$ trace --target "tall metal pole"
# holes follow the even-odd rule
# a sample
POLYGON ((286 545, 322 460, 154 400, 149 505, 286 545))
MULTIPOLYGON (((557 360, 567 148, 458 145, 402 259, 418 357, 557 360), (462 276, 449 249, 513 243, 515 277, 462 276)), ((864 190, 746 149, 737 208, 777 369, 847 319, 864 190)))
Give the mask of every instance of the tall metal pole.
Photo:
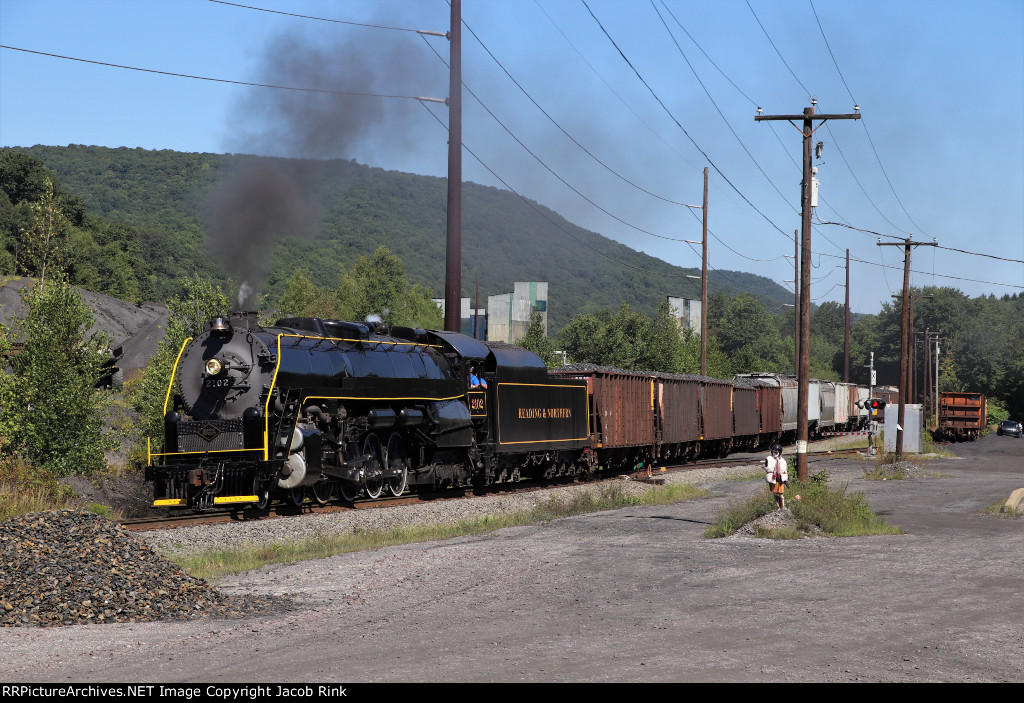
POLYGON ((700 364, 702 377, 707 375, 707 297, 708 284, 707 280, 708 260, 708 179, 709 169, 705 166, 704 173, 704 180, 702 214, 702 264, 701 287, 701 357, 700 364))
POLYGON ((461 63, 461 0, 451 0, 450 29, 449 34, 450 48, 449 121, 448 178, 445 299, 445 330, 459 332, 461 325, 461 229, 462 136, 461 63))
POLYGON ((809 433, 808 413, 809 387, 810 288, 811 246, 812 137, 815 130, 812 123, 816 120, 822 123, 830 119, 861 119, 861 114, 815 115, 813 105, 804 109, 802 115, 755 116, 755 121, 772 120, 784 120, 793 122, 802 120, 802 128, 797 127, 801 132, 803 140, 803 179, 801 193, 802 230, 801 236, 800 309, 800 347, 798 369, 798 403, 796 459, 798 476, 801 481, 807 481, 807 456, 809 433))

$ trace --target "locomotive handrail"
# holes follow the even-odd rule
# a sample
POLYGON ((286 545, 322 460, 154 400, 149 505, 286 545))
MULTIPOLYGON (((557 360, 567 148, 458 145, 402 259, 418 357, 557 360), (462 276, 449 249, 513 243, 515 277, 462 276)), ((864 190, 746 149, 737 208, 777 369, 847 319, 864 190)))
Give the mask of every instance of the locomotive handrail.
POLYGON ((163 408, 163 414, 166 415, 167 411, 167 407, 173 386, 181 356, 184 352, 185 348, 193 338, 189 336, 183 343, 176 358, 172 371, 171 377, 168 386, 168 390, 165 398, 165 402, 163 408))

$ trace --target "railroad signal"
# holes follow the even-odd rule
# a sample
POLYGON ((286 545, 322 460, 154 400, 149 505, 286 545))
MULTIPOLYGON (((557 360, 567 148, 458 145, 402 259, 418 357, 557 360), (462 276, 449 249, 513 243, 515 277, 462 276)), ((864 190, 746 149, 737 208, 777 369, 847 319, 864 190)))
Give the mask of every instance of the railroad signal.
POLYGON ((877 398, 873 398, 868 401, 867 402, 872 415, 877 415, 877 411, 884 409, 887 403, 886 401, 877 398))

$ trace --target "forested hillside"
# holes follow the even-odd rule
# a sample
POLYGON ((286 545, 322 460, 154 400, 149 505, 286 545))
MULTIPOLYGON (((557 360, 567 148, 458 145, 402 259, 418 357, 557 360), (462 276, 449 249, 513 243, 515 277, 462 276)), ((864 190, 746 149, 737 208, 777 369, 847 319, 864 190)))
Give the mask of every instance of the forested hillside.
MULTIPOLYGON (((39 159, 58 176, 63 189, 80 200, 88 212, 136 231, 145 270, 141 272, 144 295, 164 300, 178 292, 182 276, 196 271, 215 280, 246 278, 248 274, 232 267, 232 259, 258 253, 256 267, 264 267, 261 291, 277 295, 293 270, 305 266, 318 285, 333 286, 359 255, 370 255, 383 244, 404 262, 410 281, 442 295, 444 279, 446 179, 389 171, 342 160, 322 161, 79 146, 39 147, 13 150, 39 159), (247 174, 262 173, 269 176, 245 189, 247 174), (258 233, 254 230, 268 224, 273 231, 258 233)), ((575 226, 537 203, 527 203, 508 192, 467 182, 463 195, 463 295, 474 298, 479 280, 480 297, 510 291, 515 280, 550 281, 549 325, 556 332, 578 313, 617 308, 624 302, 651 315, 666 296, 699 297, 699 286, 684 277, 700 271, 676 267, 575 226)), ((708 290, 733 295, 747 289, 773 309, 792 299, 789 293, 770 279, 741 272, 712 273, 708 290)))
MULTIPOLYGON (((171 301, 181 295, 186 276, 232 293, 245 281, 278 305, 288 283, 299 292, 345 298, 344 309, 360 307, 344 293, 373 257, 403 270, 418 299, 443 292, 446 182, 442 179, 388 171, 345 161, 320 161, 73 146, 0 150, 0 274, 44 275, 47 265, 66 272, 70 284, 129 300, 171 301)), ((463 295, 473 298, 478 280, 481 296, 509 291, 516 280, 550 281, 549 333, 565 330, 560 347, 608 364, 637 368, 664 356, 665 370, 693 372, 693 338, 673 353, 665 353, 661 305, 669 295, 695 295, 699 289, 684 277, 697 271, 675 267, 574 226, 551 211, 496 189, 467 183, 463 198, 463 295), (591 348, 595 335, 604 347, 591 348), (630 344, 605 344, 618 338, 630 344)), ((915 289, 914 331, 941 333, 940 388, 983 392, 1019 416, 1024 411, 1024 298, 1014 296, 970 298, 952 287, 915 289)), ((711 278, 708 318, 711 366, 719 376, 751 370, 793 372, 793 320, 790 293, 766 278, 733 271, 711 278)), ((855 320, 851 335, 850 380, 866 384, 868 353, 874 352, 879 385, 897 385, 900 348, 900 307, 896 302, 855 320)), ((811 376, 840 381, 843 369, 843 309, 828 301, 811 314, 811 376)), ((917 377, 921 378, 925 349, 919 346, 917 377)))

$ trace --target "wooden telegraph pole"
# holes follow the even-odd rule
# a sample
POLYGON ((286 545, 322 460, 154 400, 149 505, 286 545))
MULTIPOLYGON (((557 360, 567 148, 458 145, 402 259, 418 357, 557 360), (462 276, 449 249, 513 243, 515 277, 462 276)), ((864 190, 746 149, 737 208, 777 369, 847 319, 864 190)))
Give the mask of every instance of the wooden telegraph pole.
POLYGON ((846 249, 846 274, 845 297, 845 313, 844 336, 844 382, 849 383, 850 379, 850 332, 851 328, 850 315, 850 279, 849 256, 849 249, 846 249))
POLYGON ((808 477, 807 460, 807 448, 809 436, 808 411, 809 388, 810 286, 811 252, 811 180, 812 136, 816 129, 813 124, 816 120, 821 124, 831 119, 861 119, 860 113, 815 115, 813 105, 817 102, 812 100, 812 106, 804 109, 803 115, 756 115, 754 121, 789 121, 801 132, 803 141, 803 179, 801 187, 802 232, 801 243, 799 333, 800 344, 798 368, 798 378, 797 471, 800 481, 806 481, 808 477), (802 127, 796 125, 797 120, 802 122, 802 127))
POLYGON ((902 299, 901 349, 901 362, 900 366, 898 422, 896 440, 896 461, 900 460, 903 448, 906 397, 908 389, 910 322, 909 318, 911 301, 910 292, 910 264, 911 246, 937 246, 937 242, 928 243, 924 242, 915 242, 909 238, 901 242, 884 243, 879 241, 877 246, 904 246, 905 259, 904 266, 904 281, 902 299))
POLYGON ((461 201, 462 162, 461 53, 461 0, 451 0, 450 27, 449 35, 450 47, 449 122, 446 263, 444 327, 446 331, 460 332, 461 323, 461 201))

